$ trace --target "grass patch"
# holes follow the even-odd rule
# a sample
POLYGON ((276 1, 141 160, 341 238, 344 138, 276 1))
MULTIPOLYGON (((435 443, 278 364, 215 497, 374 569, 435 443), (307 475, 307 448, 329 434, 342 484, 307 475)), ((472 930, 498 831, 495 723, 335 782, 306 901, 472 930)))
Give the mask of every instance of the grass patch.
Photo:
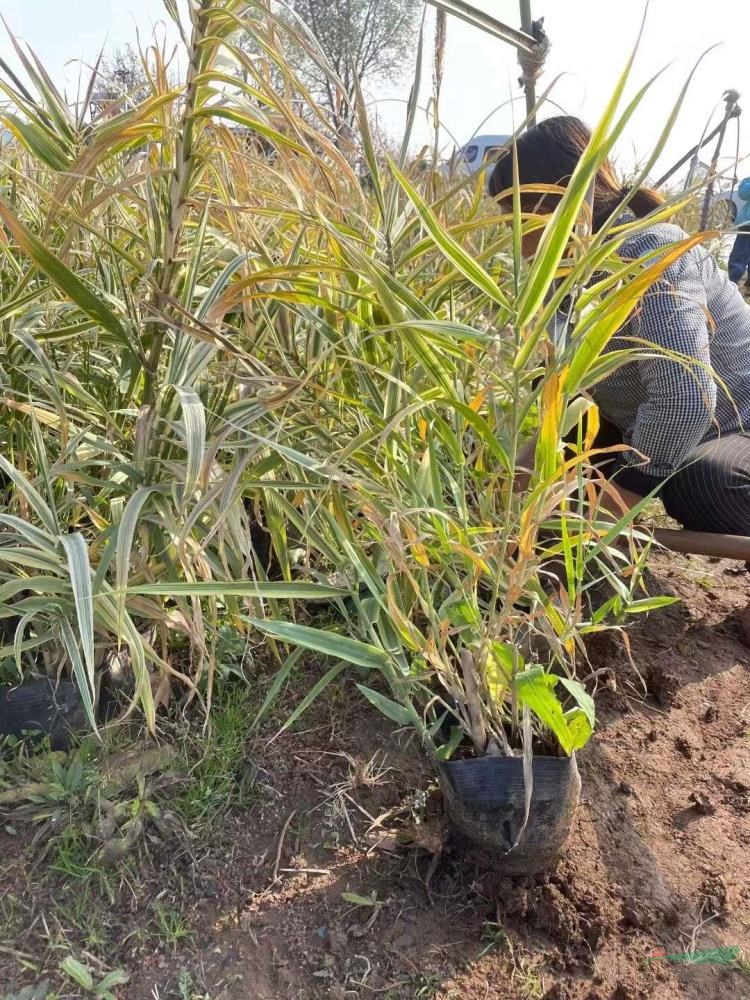
POLYGON ((175 948, 179 943, 191 938, 194 934, 189 928, 182 914, 176 909, 166 906, 158 900, 154 907, 155 936, 168 947, 175 948))
POLYGON ((181 818, 190 832, 207 831, 232 809, 250 807, 254 800, 254 772, 246 758, 245 742, 252 713, 251 702, 246 685, 229 683, 215 701, 209 725, 203 732, 180 723, 174 736, 184 747, 184 773, 180 782, 181 789, 170 801, 170 805, 181 818))

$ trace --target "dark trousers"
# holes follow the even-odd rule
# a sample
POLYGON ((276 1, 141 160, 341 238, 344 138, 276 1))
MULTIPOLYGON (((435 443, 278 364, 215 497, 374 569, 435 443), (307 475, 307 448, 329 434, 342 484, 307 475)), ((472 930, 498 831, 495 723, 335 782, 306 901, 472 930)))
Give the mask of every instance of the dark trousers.
MULTIPOLYGON (((750 536, 750 434, 732 433, 699 445, 676 473, 662 484, 658 493, 668 514, 688 530, 750 536)), ((617 428, 601 416, 600 429, 594 444, 595 448, 606 448, 622 442, 622 434, 617 428)), ((602 471, 606 474, 606 462, 601 462, 602 471)))
POLYGON ((747 274, 750 267, 750 226, 743 226, 738 230, 728 261, 728 271, 730 280, 737 284, 741 283, 747 274))

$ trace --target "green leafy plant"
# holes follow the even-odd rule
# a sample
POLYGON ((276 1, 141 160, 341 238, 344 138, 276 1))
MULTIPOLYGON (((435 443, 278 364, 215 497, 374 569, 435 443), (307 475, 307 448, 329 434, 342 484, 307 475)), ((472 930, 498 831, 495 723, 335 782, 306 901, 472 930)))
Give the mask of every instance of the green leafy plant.
POLYGON ((49 980, 45 979, 36 986, 29 986, 11 994, 5 994, 2 1000, 59 1000, 59 995, 51 992, 49 980))
POLYGON ((92 740, 68 752, 42 752, 31 754, 21 745, 0 763, 0 813, 16 824, 29 824, 43 857, 47 857, 51 870, 70 880, 85 882, 94 879, 109 896, 113 895, 109 871, 150 836, 173 837, 177 832, 174 815, 160 802, 159 789, 170 780, 169 769, 175 754, 167 747, 137 745, 128 750, 103 747, 92 740))
MULTIPOLYGON (((113 117, 89 120, 85 100, 70 108, 34 57, 18 50, 27 80, 3 79, 12 149, 0 162, 2 383, 6 405, 1 416, 0 612, 13 633, 0 650, 20 671, 64 669, 76 678, 93 728, 103 653, 114 648, 128 652, 138 704, 151 728, 175 684, 210 708, 219 657, 226 673, 228 628, 267 644, 280 667, 253 722, 259 724, 290 677, 301 646, 332 660, 284 723, 290 726, 324 689, 357 669, 361 693, 398 725, 414 727, 426 747, 447 758, 467 739, 476 753, 517 750, 531 730, 554 751, 569 753, 589 738, 595 718, 580 675, 586 636, 629 612, 656 606, 639 593, 649 537, 630 528, 636 512, 613 519, 602 510, 606 484, 593 482, 589 459, 595 416, 587 390, 638 353, 609 349, 610 340, 666 266, 692 243, 679 243, 660 260, 621 261, 617 248, 645 222, 608 222, 595 236, 588 232, 586 195, 595 172, 636 111, 647 87, 619 112, 628 72, 621 78, 575 174, 551 217, 522 213, 518 189, 510 213, 483 203, 481 183, 451 184, 410 161, 409 142, 419 96, 414 88, 401 149, 389 160, 373 138, 361 93, 345 86, 313 39, 258 1, 199 0, 180 27, 187 71, 174 83, 158 44, 143 55, 148 96, 113 117), (357 124, 350 144, 293 71, 286 51, 301 48, 357 124), (524 445, 536 434, 529 489, 512 489, 524 445), (572 300, 574 325, 556 342, 548 326, 564 300, 572 300), (543 233, 533 262, 521 259, 522 234, 543 233), (309 617, 310 601, 327 602, 326 619, 309 617), (367 163, 366 187, 352 164, 367 163)), ((653 151, 660 155, 677 107, 653 151)))
POLYGON ((93 728, 102 654, 109 646, 125 647, 135 682, 135 699, 153 728, 155 703, 175 681, 211 704, 219 621, 240 623, 246 605, 259 612, 264 602, 335 596, 323 582, 292 581, 284 520, 272 507, 263 513, 284 578, 268 583, 254 530, 262 484, 274 470, 262 438, 275 432, 275 372, 282 378, 287 305, 279 311, 261 295, 255 319, 242 299, 242 287, 277 287, 282 303, 304 247, 291 248, 307 225, 299 209, 276 234, 265 208, 277 198, 279 163, 238 143, 232 128, 265 138, 308 188, 337 175, 354 187, 356 178, 324 122, 317 133, 275 93, 262 65, 238 45, 251 28, 284 73, 284 56, 273 48, 274 17, 254 18, 240 0, 200 0, 180 26, 189 68, 182 83, 172 84, 164 50, 155 44, 143 57, 146 96, 117 115, 88 120, 88 99, 70 107, 35 57, 12 41, 28 80, 7 76, 1 82, 8 101, 4 122, 16 139, 0 164, 0 214, 4 227, 0 336, 3 340, 2 495, 0 506, 0 612, 15 637, 3 645, 2 658, 14 658, 18 671, 65 669, 75 677, 93 728), (175 666, 168 650, 186 637, 192 650, 188 673, 175 666), (252 201, 257 208, 252 221, 238 220, 233 206, 252 201), (221 62, 234 62, 237 77, 227 76, 221 62))
POLYGON ((116 1000, 115 987, 127 984, 130 978, 128 974, 122 970, 115 970, 108 973, 100 979, 94 975, 89 966, 85 965, 70 955, 61 961, 60 968, 71 980, 88 994, 98 1000, 116 1000))
POLYGON ((385 678, 387 694, 369 682, 358 684, 363 695, 397 725, 414 727, 427 747, 448 758, 467 737, 476 753, 513 752, 521 745, 525 716, 553 752, 570 753, 588 741, 594 728, 594 704, 576 676, 585 636, 607 626, 608 617, 655 608, 664 601, 638 597, 649 539, 630 527, 639 509, 612 518, 601 505, 607 484, 593 485, 589 463, 597 417, 586 390, 635 355, 631 350, 606 351, 608 343, 661 272, 694 241, 686 239, 658 261, 622 262, 616 251, 643 220, 622 225, 615 217, 595 236, 585 233, 585 196, 594 175, 636 106, 615 117, 624 77, 552 217, 522 217, 517 189, 513 215, 457 221, 446 197, 431 207, 395 163, 376 182, 386 236, 397 205, 399 225, 390 240, 390 260, 379 261, 376 244, 367 253, 337 232, 338 260, 357 262, 359 317, 364 310, 364 271, 374 296, 367 299, 366 319, 347 320, 348 341, 333 345, 325 391, 339 401, 335 447, 316 468, 286 446, 280 455, 318 494, 305 527, 314 545, 336 557, 341 579, 356 583, 359 591, 342 607, 343 627, 322 630, 303 623, 254 618, 254 626, 280 642, 295 644, 385 678), (548 336, 548 324, 565 297, 574 299, 576 320, 568 337, 557 343, 548 336), (536 434, 529 489, 512 488, 524 441, 536 434), (520 233, 544 226, 538 252, 530 265, 520 259, 520 233), (469 231, 480 247, 473 257, 455 236, 469 231), (573 443, 566 447, 563 438, 573 429, 573 443))
POLYGON ((191 937, 192 933, 187 926, 183 916, 177 910, 168 907, 157 901, 154 910, 155 914, 156 936, 170 947, 174 947, 181 941, 191 937))

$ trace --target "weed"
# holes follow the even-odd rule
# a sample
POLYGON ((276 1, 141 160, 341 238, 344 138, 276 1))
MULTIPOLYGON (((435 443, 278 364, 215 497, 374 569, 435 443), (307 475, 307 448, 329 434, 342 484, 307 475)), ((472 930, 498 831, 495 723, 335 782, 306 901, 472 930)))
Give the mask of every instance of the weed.
POLYGON ((377 890, 373 890, 369 896, 363 896, 359 894, 350 892, 342 892, 342 897, 345 901, 356 907, 377 908, 383 905, 383 901, 379 901, 377 897, 377 890))
POLYGON ((167 748, 134 745, 129 751, 119 751, 117 741, 98 743, 88 739, 69 753, 30 752, 27 747, 19 744, 13 757, 0 762, 0 801, 16 823, 28 823, 34 830, 33 843, 50 862, 49 869, 69 881, 92 882, 113 902, 116 889, 110 870, 130 853, 136 843, 145 841, 145 832, 167 835, 175 832, 155 798, 174 754, 167 748))
POLYGON ((230 808, 247 807, 253 802, 253 776, 245 766, 245 746, 250 708, 247 688, 243 685, 230 684, 223 688, 214 706, 210 724, 206 734, 196 738, 195 733, 183 733, 187 746, 185 758, 186 772, 183 791, 169 802, 190 830, 209 830, 230 808))
MULTIPOLYGON (((108 872, 96 861, 91 849, 91 844, 84 832, 71 821, 52 840, 49 852, 49 870, 63 877, 66 881, 70 880, 84 883, 93 882, 99 890, 109 898, 110 902, 114 903, 114 890, 108 872)), ((85 895, 81 895, 79 899, 85 899, 85 895)))
POLYGON ((495 952, 503 952, 509 955, 512 968, 511 973, 511 980, 514 985, 515 991, 513 995, 522 1000, 537 1000, 543 996, 544 990, 542 977, 534 962, 519 953, 502 924, 497 921, 486 921, 482 929, 481 940, 483 946, 479 954, 479 958, 495 952))
POLYGON ((22 926, 23 920, 23 907, 22 902, 18 895, 10 891, 7 891, 0 894, 0 927, 4 938, 9 938, 18 929, 22 926))
POLYGON ((490 921, 486 921, 483 926, 482 930, 481 939, 483 946, 478 957, 482 957, 490 952, 497 951, 507 948, 510 942, 507 933, 502 925, 496 922, 490 921))
POLYGON ((216 650, 217 674, 219 679, 225 681, 236 678, 246 683, 247 679, 243 669, 248 650, 247 637, 230 625, 221 625, 218 630, 216 650))
POLYGON ((209 993, 198 992, 198 988, 190 972, 183 967, 178 974, 178 988, 180 1000, 210 1000, 209 993))
POLYGON ((5 994, 2 1000, 60 1000, 59 995, 50 991, 50 981, 46 979, 34 986, 28 986, 17 992, 10 994, 5 994))
POLYGON ((97 1000, 117 1000, 112 990, 116 986, 126 984, 129 980, 129 975, 122 970, 113 970, 100 978, 93 973, 89 966, 84 964, 71 956, 67 956, 60 964, 61 971, 85 991, 89 995, 97 1000))
POLYGON ((117 895, 117 887, 112 872, 100 873, 96 875, 104 875, 106 881, 103 886, 100 878, 89 878, 80 883, 71 882, 67 877, 55 894, 52 911, 60 926, 75 932, 85 945, 87 951, 95 952, 102 946, 107 947, 107 926, 97 911, 97 893, 105 897, 110 907, 114 905, 117 895))
POLYGON ((543 979, 535 964, 531 960, 519 959, 515 963, 512 975, 512 981, 516 989, 519 1000, 541 1000, 545 992, 543 979))
POLYGON ((737 959, 734 968, 735 966, 736 971, 750 980, 750 955, 746 955, 743 951, 737 959))
POLYGON ((403 994, 410 1000, 431 1000, 431 998, 437 997, 443 986, 442 977, 435 973, 416 973, 410 977, 404 985, 403 994))
POLYGON ((392 769, 384 765, 381 753, 376 753, 367 760, 356 760, 347 753, 333 755, 342 757, 348 762, 348 774, 343 780, 333 783, 326 798, 325 812, 327 824, 334 834, 341 823, 345 822, 355 842, 356 838, 351 817, 351 808, 358 806, 352 794, 361 789, 370 789, 388 782, 387 776, 392 769))
POLYGON ((158 900, 154 907, 154 915, 156 927, 155 935, 168 946, 174 948, 178 943, 192 937, 193 933, 188 927, 182 914, 177 910, 165 906, 158 900))

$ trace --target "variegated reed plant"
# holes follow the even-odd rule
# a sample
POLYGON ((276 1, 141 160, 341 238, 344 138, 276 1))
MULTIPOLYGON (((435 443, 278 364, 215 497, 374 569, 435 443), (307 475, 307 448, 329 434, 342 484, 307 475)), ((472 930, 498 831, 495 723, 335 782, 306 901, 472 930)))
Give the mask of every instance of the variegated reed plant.
MULTIPOLYGON (((2 286, 3 385, 6 404, 0 423, 4 493, 0 519, 0 591, 3 615, 15 636, 0 652, 19 664, 37 651, 74 671, 93 725, 99 649, 122 642, 129 647, 139 703, 153 725, 155 703, 175 677, 196 691, 208 666, 207 696, 210 700, 213 659, 210 639, 219 601, 230 616, 250 607, 261 614, 263 600, 330 597, 340 592, 324 583, 292 580, 288 556, 282 555, 283 579, 268 583, 254 549, 250 526, 261 485, 273 467, 264 438, 277 436, 276 408, 302 375, 288 370, 295 353, 296 305, 314 301, 315 263, 324 256, 325 233, 315 217, 327 215, 339 223, 360 186, 320 112, 313 127, 271 85, 272 78, 304 97, 308 114, 316 111, 274 47, 275 18, 238 0, 201 0, 190 5, 190 24, 180 24, 187 72, 183 84, 171 85, 165 52, 155 47, 142 53, 151 93, 140 105, 99 121, 87 121, 85 105, 70 109, 35 56, 16 46, 27 81, 6 69, 1 86, 12 108, 3 119, 16 140, 3 154, 1 216, 4 224, 2 286), (190 639, 191 663, 178 668, 170 655, 173 638, 181 633, 190 639), (254 30, 263 55, 251 59, 238 47, 243 33, 254 30), (243 137, 246 133, 272 147, 273 158, 243 137), (227 74, 227 57, 244 69, 243 79, 227 74)), ((286 530, 270 504, 267 517, 279 549, 286 530)))
MULTIPOLYGON (((185 83, 171 87, 163 51, 144 52, 152 93, 140 106, 94 124, 69 110, 34 58, 26 57, 27 83, 5 78, 17 143, 3 163, 3 379, 7 405, 0 422, 6 490, 0 537, 1 614, 21 622, 1 655, 59 648, 76 675, 93 718, 96 647, 125 642, 130 647, 140 705, 153 723, 154 696, 176 677, 194 690, 212 678, 211 627, 222 607, 237 625, 336 657, 304 705, 350 661, 383 672, 389 695, 367 682, 364 693, 398 722, 414 724, 428 745, 440 744, 439 725, 448 711, 461 723, 443 753, 466 731, 479 752, 516 736, 524 705, 567 751, 591 733, 592 706, 573 680, 583 637, 615 611, 646 609, 636 596, 642 556, 632 535, 618 548, 629 519, 605 520, 587 476, 587 437, 582 430, 572 456, 562 456, 562 429, 579 424, 582 392, 631 355, 601 352, 663 266, 619 262, 615 251, 636 224, 587 236, 580 228, 589 181, 638 104, 616 118, 621 82, 572 183, 551 220, 526 215, 502 216, 483 207, 480 186, 444 190, 436 176, 410 180, 406 166, 415 95, 399 160, 384 168, 359 103, 359 149, 347 150, 283 56, 285 33, 307 48, 336 87, 335 77, 302 25, 293 30, 261 3, 206 0, 191 3, 191 24, 181 26, 188 70, 185 83), (298 598, 337 598, 350 591, 341 626, 325 630, 300 622, 298 598), (573 293, 579 318, 574 335, 554 346, 545 332, 557 305, 573 293), (511 488, 520 445, 539 429, 531 490, 520 495, 511 488), (521 262, 520 232, 544 225, 544 238, 531 267, 521 262), (278 572, 271 582, 251 522, 262 522, 278 572), (169 651, 179 632, 191 639, 192 661, 178 669, 169 651), (364 193, 350 164, 360 154, 369 165, 371 193, 364 193), (613 596, 594 606, 587 595, 597 581, 607 581, 613 596), (565 684, 578 703, 565 713, 553 690, 565 684), (254 34, 253 57, 239 44, 242 33, 254 34), (550 594, 550 558, 563 563, 550 594)), ((287 657, 265 703, 279 690, 294 660, 287 657)))
MULTIPOLYGON (((595 174, 638 106, 642 93, 617 117, 629 66, 557 208, 549 219, 521 213, 518 187, 512 216, 493 216, 448 194, 431 205, 394 163, 384 174, 370 158, 384 239, 368 242, 330 226, 335 265, 349 269, 356 297, 343 320, 342 334, 319 360, 308 416, 318 435, 334 403, 333 451, 329 443, 316 469, 284 443, 283 458, 318 493, 304 500, 306 533, 322 552, 345 553, 346 581, 360 586, 358 595, 342 609, 347 626, 337 630, 281 621, 254 620, 268 635, 383 674, 390 690, 360 684, 361 692, 397 724, 415 727, 425 745, 447 757, 468 737, 476 753, 515 751, 532 730, 566 754, 586 743, 594 726, 594 704, 575 674, 587 635, 606 627, 612 616, 647 611, 666 602, 639 594, 648 544, 629 528, 639 509, 612 518, 601 505, 610 488, 589 469, 597 415, 586 394, 598 381, 638 356, 637 348, 608 351, 608 344, 654 281, 700 237, 681 241, 658 260, 622 261, 617 251, 635 231, 671 215, 673 204, 648 219, 622 223, 622 207, 595 236, 588 231, 586 198, 595 174), (529 490, 513 489, 522 442, 537 435, 529 490), (561 303, 572 298, 571 329, 558 341, 547 333, 561 303), (544 227, 538 252, 528 267, 521 259, 521 233, 544 227), (577 427, 575 442, 566 451, 562 437, 577 427)), ((659 156, 678 104, 651 159, 659 156)))

